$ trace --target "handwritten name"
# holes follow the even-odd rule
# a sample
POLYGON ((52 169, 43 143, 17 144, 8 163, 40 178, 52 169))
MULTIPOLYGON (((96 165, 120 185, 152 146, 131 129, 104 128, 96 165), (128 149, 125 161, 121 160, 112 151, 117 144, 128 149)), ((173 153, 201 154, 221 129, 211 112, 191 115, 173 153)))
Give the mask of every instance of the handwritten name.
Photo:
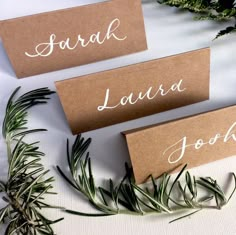
POLYGON ((117 18, 115 18, 109 25, 105 35, 102 36, 100 31, 94 34, 90 35, 89 39, 85 39, 80 35, 78 35, 76 43, 73 44, 70 37, 65 40, 60 41, 56 41, 57 37, 55 34, 51 34, 49 38, 49 42, 44 42, 39 44, 34 48, 35 52, 31 54, 32 53, 25 52, 25 55, 32 58, 41 56, 42 57, 47 57, 51 55, 55 49, 56 45, 57 46, 62 50, 68 49, 69 50, 75 50, 79 45, 83 48, 87 48, 90 44, 94 44, 96 43, 100 45, 104 44, 106 40, 114 39, 118 41, 122 41, 126 40, 127 36, 122 37, 118 36, 116 32, 120 26, 121 21, 117 18))
POLYGON ((121 97, 120 102, 116 104, 110 104, 110 89, 107 89, 106 92, 105 96, 104 103, 102 106, 98 106, 97 110, 101 112, 102 111, 106 109, 114 109, 118 107, 119 106, 124 106, 128 104, 133 105, 145 99, 151 100, 155 99, 158 95, 162 96, 162 97, 167 95, 172 92, 176 92, 181 93, 185 91, 186 89, 187 88, 183 88, 183 82, 182 78, 179 82, 172 84, 170 88, 166 89, 164 89, 163 84, 162 84, 156 88, 150 86, 146 92, 138 92, 140 93, 136 95, 132 92, 127 96, 125 96, 121 97))
POLYGON ((167 155, 168 153, 168 161, 170 164, 174 164, 178 162, 183 158, 185 153, 187 149, 192 148, 195 150, 198 150, 202 148, 207 145, 212 146, 216 144, 220 139, 223 139, 224 144, 225 143, 231 140, 236 141, 236 134, 235 136, 236 129, 235 131, 236 126, 236 122, 234 122, 227 131, 225 135, 218 133, 207 141, 202 140, 204 139, 199 139, 194 143, 187 143, 187 137, 185 136, 174 144, 169 147, 163 152, 163 156, 167 155))

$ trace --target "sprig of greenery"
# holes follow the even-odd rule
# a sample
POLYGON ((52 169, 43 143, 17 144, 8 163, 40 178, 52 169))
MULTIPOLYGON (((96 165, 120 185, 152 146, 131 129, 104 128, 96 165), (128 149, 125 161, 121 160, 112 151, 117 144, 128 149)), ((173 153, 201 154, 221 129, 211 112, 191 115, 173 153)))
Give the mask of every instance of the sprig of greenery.
POLYGON ((53 221, 46 218, 40 211, 44 208, 57 208, 44 202, 46 194, 56 194, 50 190, 52 190, 53 177, 43 178, 48 174, 49 170, 44 170, 44 167, 41 162, 41 158, 44 156, 44 152, 39 151, 38 142, 30 143, 26 143, 25 139, 28 134, 47 130, 43 129, 38 129, 28 130, 26 126, 27 122, 28 110, 32 107, 39 104, 45 104, 49 98, 48 96, 54 93, 47 88, 43 88, 31 91, 15 99, 15 97, 20 88, 19 86, 13 93, 9 99, 6 109, 5 117, 2 128, 2 134, 6 141, 9 167, 8 168, 8 176, 6 182, 0 181, 0 191, 3 195, 2 199, 6 202, 6 206, 0 209, 0 225, 4 223, 7 225, 5 235, 11 235, 16 234, 21 235, 50 234, 54 234, 51 224, 58 222, 60 219, 53 221))
POLYGON ((65 209, 67 213, 83 216, 110 216, 120 214, 140 215, 165 213, 169 214, 177 212, 186 212, 190 210, 192 212, 174 220, 175 221, 195 213, 205 208, 219 209, 226 205, 233 195, 236 189, 236 177, 234 173, 232 174, 235 185, 234 189, 227 200, 225 193, 222 188, 218 185, 217 181, 209 177, 201 178, 197 179, 188 172, 184 173, 188 165, 185 165, 175 179, 172 182, 170 174, 165 173, 157 180, 150 176, 151 183, 147 183, 141 186, 135 184, 132 168, 125 164, 126 173, 123 179, 115 186, 113 180, 108 180, 108 188, 96 186, 92 170, 91 160, 87 151, 91 142, 90 138, 86 140, 79 134, 74 143, 70 153, 69 141, 67 141, 67 158, 69 169, 70 177, 65 174, 59 166, 57 166, 58 171, 68 184, 77 192, 81 193, 88 201, 92 206, 100 212, 95 214, 87 213, 65 209), (215 198, 216 205, 212 205, 208 202, 215 198), (199 194, 199 187, 203 191, 204 197, 199 194), (184 186, 181 179, 184 175, 184 186))
POLYGON ((157 0, 158 3, 167 5, 177 7, 181 9, 185 9, 195 13, 198 15, 195 19, 204 20, 226 21, 229 21, 234 20, 235 24, 227 27, 227 28, 222 30, 216 35, 215 39, 216 39, 224 35, 236 32, 236 1, 234 0, 157 0))

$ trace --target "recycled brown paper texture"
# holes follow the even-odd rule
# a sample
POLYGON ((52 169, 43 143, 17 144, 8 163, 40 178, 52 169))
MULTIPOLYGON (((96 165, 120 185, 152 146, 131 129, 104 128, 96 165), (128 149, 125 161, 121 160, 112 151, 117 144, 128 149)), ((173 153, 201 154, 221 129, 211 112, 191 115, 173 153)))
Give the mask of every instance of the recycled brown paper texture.
POLYGON ((230 156, 236 155, 236 106, 232 106, 227 108, 217 110, 165 123, 151 126, 129 131, 123 133, 126 138, 131 159, 134 171, 135 178, 137 183, 141 183, 147 180, 147 177, 151 174, 155 177, 159 176, 164 173, 176 168, 181 164, 188 164, 189 168, 204 164, 230 156))
POLYGON ((56 82, 56 86, 60 99, 73 134, 76 134, 142 117, 178 107, 191 104, 209 99, 209 80, 210 58, 210 50, 207 48, 182 54, 164 58, 116 69, 84 76, 63 81, 56 82))
POLYGON ((72 67, 137 52, 142 51, 147 49, 146 39, 141 4, 141 0, 110 0, 105 2, 87 5, 64 10, 61 10, 29 16, 8 20, 0 21, 0 35, 7 53, 17 76, 20 78, 72 67))

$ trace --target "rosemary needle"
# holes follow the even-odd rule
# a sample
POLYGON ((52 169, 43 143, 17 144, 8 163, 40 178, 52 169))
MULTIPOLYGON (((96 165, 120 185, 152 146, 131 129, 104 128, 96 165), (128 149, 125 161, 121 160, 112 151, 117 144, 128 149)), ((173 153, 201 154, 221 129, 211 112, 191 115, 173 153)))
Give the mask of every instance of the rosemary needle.
POLYGON ((107 182, 108 186, 107 188, 96 185, 92 169, 91 158, 90 160, 88 149, 92 139, 85 139, 80 135, 78 135, 70 151, 69 141, 67 141, 67 158, 70 174, 68 177, 58 165, 57 168, 60 174, 73 189, 81 194, 87 199, 91 206, 100 212, 94 214, 66 209, 65 212, 75 215, 93 217, 110 216, 120 214, 144 216, 143 215, 159 214, 163 213, 168 214, 180 213, 185 213, 183 216, 171 221, 171 223, 194 214, 204 209, 219 209, 226 205, 232 197, 236 190, 236 177, 233 173, 234 189, 227 200, 225 193, 215 180, 210 177, 202 177, 198 178, 185 171, 188 165, 185 165, 175 179, 171 181, 171 177, 167 172, 156 180, 150 175, 151 182, 140 186, 135 184, 132 168, 125 164, 126 173, 122 180, 117 184, 110 179, 107 182), (200 187, 206 197, 202 198, 199 192, 200 187), (215 198, 216 205, 208 204, 215 198), (186 215, 186 211, 190 212, 186 215))
POLYGON ((229 26, 222 30, 216 35, 215 39, 228 34, 236 32, 236 4, 234 0, 229 0, 225 1, 219 0, 167 0, 157 0, 158 3, 177 7, 181 9, 185 9, 198 15, 194 19, 204 20, 225 21, 223 22, 228 21, 231 25, 232 19, 235 23, 234 24, 229 26))
POLYGON ((2 198, 7 204, 6 206, 0 209, 0 224, 5 223, 7 227, 4 235, 11 235, 15 234, 20 235, 54 234, 51 225, 62 220, 62 218, 57 220, 50 220, 41 213, 42 208, 59 208, 50 205, 45 202, 44 197, 48 194, 52 193, 54 177, 45 178, 49 171, 44 169, 44 167, 41 162, 41 159, 45 154, 39 150, 38 143, 27 143, 26 138, 27 135, 38 132, 47 131, 44 129, 36 129, 28 130, 26 126, 27 122, 28 110, 35 105, 48 103, 49 95, 55 93, 46 88, 41 88, 26 93, 16 99, 15 97, 20 88, 19 86, 13 93, 9 99, 6 109, 5 117, 2 128, 2 133, 6 143, 9 167, 8 168, 8 177, 6 182, 0 181, 0 192, 4 195, 2 198))

